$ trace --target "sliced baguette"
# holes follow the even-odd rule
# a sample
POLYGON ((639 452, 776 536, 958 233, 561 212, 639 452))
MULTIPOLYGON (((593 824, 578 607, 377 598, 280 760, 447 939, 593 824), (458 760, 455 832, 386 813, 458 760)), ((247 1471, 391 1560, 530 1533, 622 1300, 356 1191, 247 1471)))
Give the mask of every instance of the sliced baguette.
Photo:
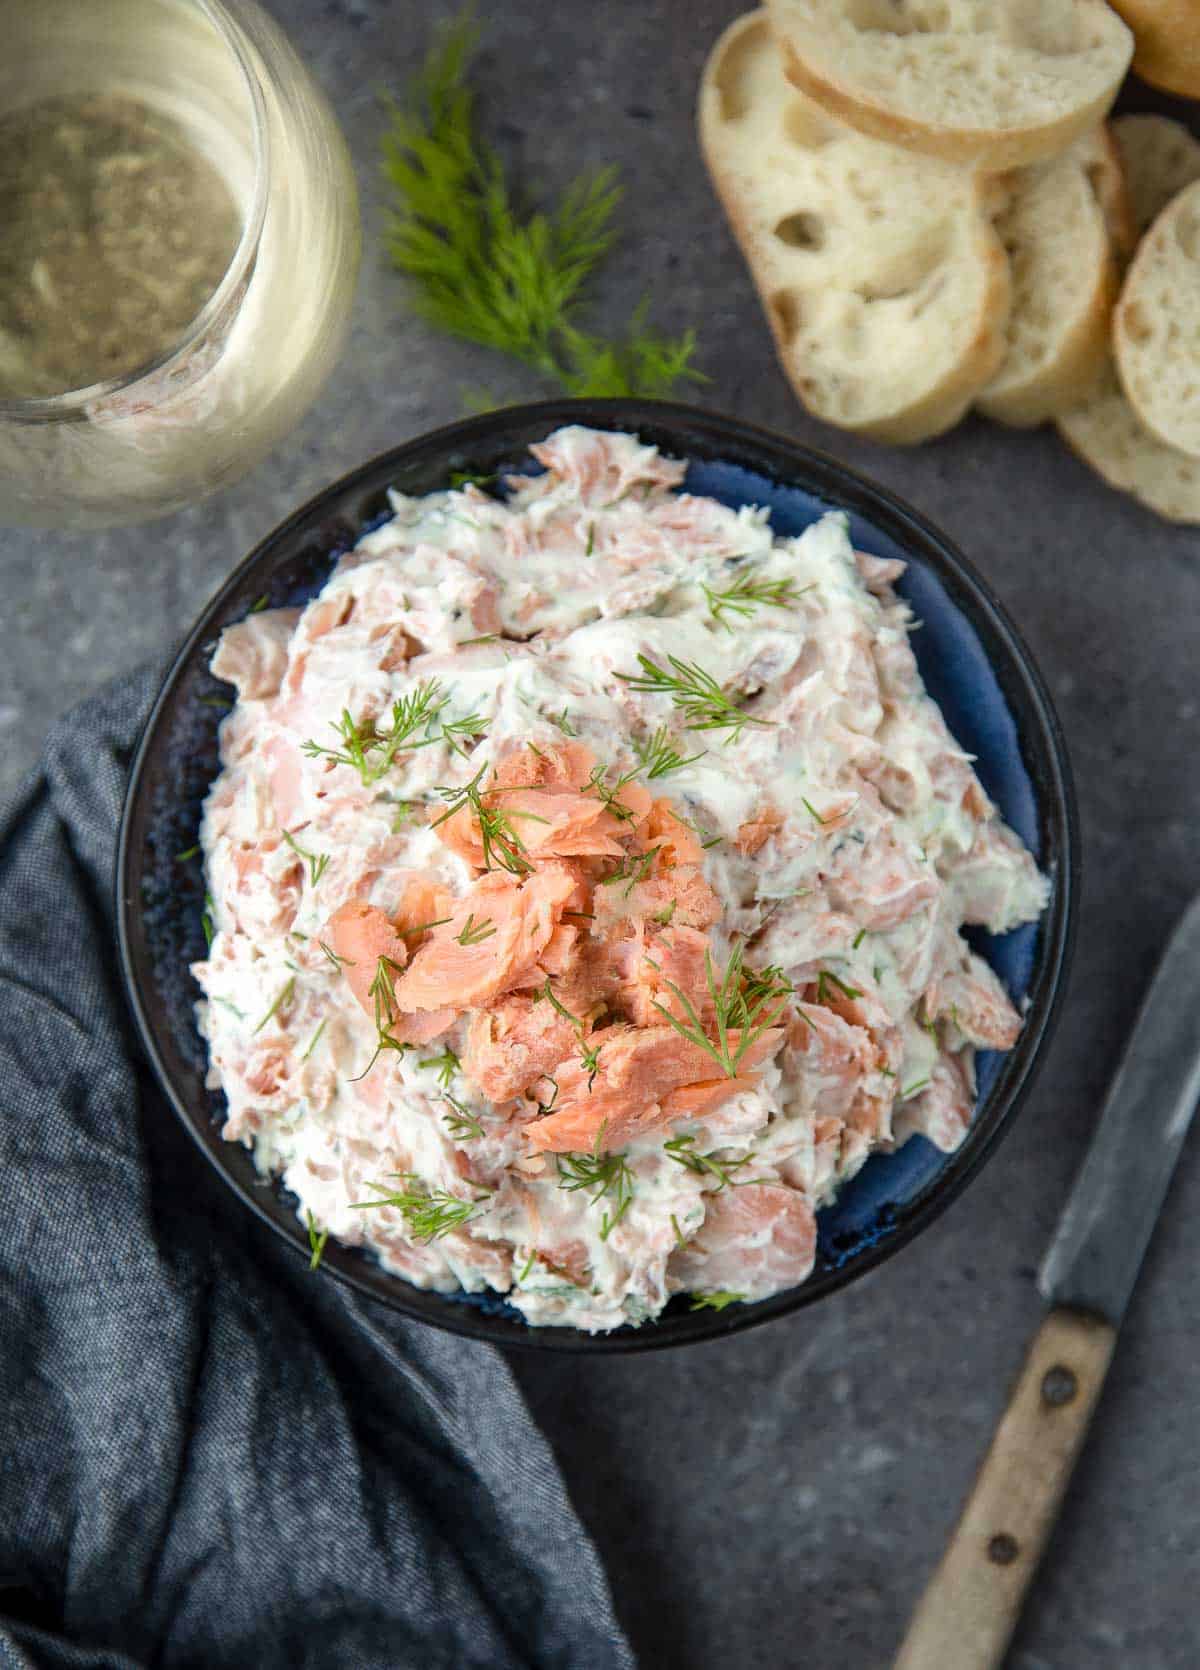
POLYGON ((1103 0, 769 0, 770 15, 791 81, 832 114, 879 139, 952 160, 996 170, 1025 165, 1060 151, 1104 119, 1128 67, 1134 43, 1128 28, 1103 0))
POLYGON ((1200 143, 1182 123, 1159 115, 1136 114, 1118 117, 1112 124, 1112 132, 1120 151, 1134 216, 1135 233, 1139 238, 1177 194, 1200 177, 1200 143))
POLYGON ((1063 155, 1020 171, 1014 176, 1012 201, 996 223, 1010 258, 1013 286, 1004 363, 975 403, 984 414, 1016 426, 1036 425, 1078 404, 1093 388, 1108 358, 1109 323, 1118 288, 1117 250, 1127 253, 1131 240, 1131 217, 1117 148, 1103 126, 1075 142, 1063 155))
POLYGON ((1130 494, 1163 517, 1174 522, 1200 524, 1200 461, 1163 444, 1140 425, 1120 386, 1111 363, 1105 368, 1099 387, 1084 404, 1058 419, 1058 429, 1073 450, 1113 488, 1130 494))
POLYGON ((702 148, 716 188, 761 296, 785 372, 804 405, 825 421, 890 442, 917 442, 954 424, 1001 363, 1009 301, 1008 264, 991 222, 1007 196, 988 180, 944 163, 873 141, 838 123, 788 85, 763 11, 731 24, 712 50, 702 81, 699 115, 702 148))
POLYGON ((1200 459, 1200 181, 1196 181, 1172 199, 1144 236, 1124 282, 1112 325, 1114 353, 1120 382, 1142 425, 1167 445, 1200 459))
POLYGON ((1135 40, 1133 69, 1146 81, 1158 87, 1189 98, 1200 98, 1200 0, 1111 0, 1133 32, 1135 40))

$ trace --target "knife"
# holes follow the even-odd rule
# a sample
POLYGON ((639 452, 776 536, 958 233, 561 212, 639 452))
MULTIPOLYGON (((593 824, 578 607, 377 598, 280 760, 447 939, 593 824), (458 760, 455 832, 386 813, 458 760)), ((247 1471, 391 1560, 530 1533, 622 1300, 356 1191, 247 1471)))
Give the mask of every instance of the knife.
POLYGON ((893 1670, 994 1670, 1001 1664, 1097 1404, 1122 1320, 1200 1094, 1200 898, 1180 920, 1152 982, 1101 1113, 1095 1134, 1040 1270, 1038 1288, 1050 1307, 1029 1348, 1023 1368, 950 1542, 912 1617, 893 1670))

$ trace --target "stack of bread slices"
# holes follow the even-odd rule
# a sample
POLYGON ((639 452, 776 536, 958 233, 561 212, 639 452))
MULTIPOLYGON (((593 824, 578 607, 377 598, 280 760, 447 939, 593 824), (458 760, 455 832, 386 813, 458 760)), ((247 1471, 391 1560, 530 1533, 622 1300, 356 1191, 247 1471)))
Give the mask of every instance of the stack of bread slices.
POLYGON ((809 411, 830 423, 888 442, 917 442, 945 431, 973 407, 1000 421, 1025 427, 1054 419, 1074 449, 1107 480, 1173 520, 1200 521, 1200 142, 1161 116, 1104 120, 1129 65, 1133 36, 1102 0, 768 0, 767 8, 733 22, 711 52, 702 81, 698 124, 707 165, 762 299, 784 370, 809 411))

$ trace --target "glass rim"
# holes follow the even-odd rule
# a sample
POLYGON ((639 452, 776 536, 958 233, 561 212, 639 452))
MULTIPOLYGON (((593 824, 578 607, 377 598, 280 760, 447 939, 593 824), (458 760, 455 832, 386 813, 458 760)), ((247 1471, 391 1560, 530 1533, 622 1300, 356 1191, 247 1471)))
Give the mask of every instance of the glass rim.
POLYGON ((172 0, 205 16, 235 61, 249 97, 254 158, 254 185, 251 205, 234 252, 216 288, 174 341, 156 357, 142 362, 126 373, 48 396, 0 397, 0 420, 12 423, 36 423, 85 417, 87 406, 133 389, 189 353, 221 317, 253 267, 265 222, 270 164, 270 142, 265 99, 261 81, 241 25, 233 10, 238 0, 172 0))

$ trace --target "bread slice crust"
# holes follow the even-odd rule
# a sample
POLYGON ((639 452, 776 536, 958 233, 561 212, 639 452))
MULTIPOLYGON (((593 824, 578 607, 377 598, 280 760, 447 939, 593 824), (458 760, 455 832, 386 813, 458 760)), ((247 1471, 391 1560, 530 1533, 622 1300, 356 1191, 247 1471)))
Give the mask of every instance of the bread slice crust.
POLYGON ((701 145, 714 184, 762 301, 784 371, 803 404, 817 417, 882 441, 910 444, 940 433, 957 421, 1001 364, 1010 295, 1009 264, 992 222, 1007 200, 1007 187, 988 177, 871 140, 831 118, 786 82, 764 11, 737 19, 716 42, 703 75, 698 116, 701 145))

